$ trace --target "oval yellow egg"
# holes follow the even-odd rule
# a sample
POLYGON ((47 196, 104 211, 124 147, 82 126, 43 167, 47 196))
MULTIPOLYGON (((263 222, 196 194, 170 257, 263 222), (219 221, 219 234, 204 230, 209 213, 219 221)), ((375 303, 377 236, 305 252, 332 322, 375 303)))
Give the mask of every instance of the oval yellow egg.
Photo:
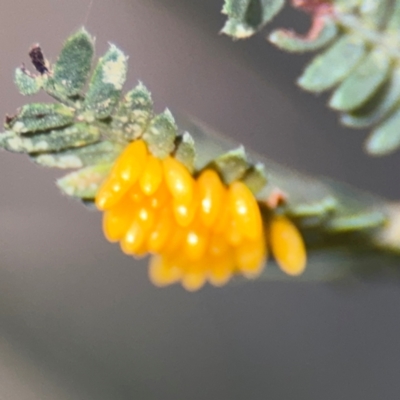
POLYGON ((304 242, 300 232, 294 224, 286 217, 282 215, 274 215, 271 219, 269 226, 269 236, 271 251, 275 259, 281 270, 290 275, 296 276, 301 274, 304 270, 306 266, 306 251, 304 242))
POLYGON ((141 250, 146 238, 146 234, 140 221, 136 218, 135 218, 122 239, 120 243, 122 251, 129 255, 137 255, 141 254, 141 250))
POLYGON ((164 257, 158 256, 153 256, 150 261, 149 270, 149 276, 152 283, 157 286, 163 287, 179 281, 182 275, 182 270, 175 266, 171 261, 164 257))
POLYGON ((98 191, 96 195, 95 203, 98 209, 105 210, 119 202, 124 195, 137 180, 144 170, 147 156, 147 149, 145 143, 140 139, 129 144, 119 157, 116 162, 110 174, 98 191))
POLYGON ((225 190, 225 188, 218 174, 213 170, 206 170, 202 172, 197 181, 200 216, 205 227, 211 227, 217 218, 220 211, 225 190))
POLYGON ((215 256, 210 256, 206 259, 208 272, 207 275, 209 282, 213 285, 218 287, 222 286, 228 282, 232 276, 235 269, 234 260, 232 252, 227 252, 226 254, 215 256))
POLYGON ((196 229, 189 229, 186 234, 185 239, 183 243, 183 250, 185 255, 189 261, 196 261, 201 259, 204 255, 206 251, 208 240, 207 234, 204 230, 196 229))
POLYGON ((189 204, 192 200, 193 196, 194 184, 194 180, 192 176, 189 172, 186 167, 177 160, 170 156, 166 158, 162 161, 165 180, 169 190, 174 198, 181 203, 189 204))
POLYGON ((125 196, 120 202, 105 212, 103 218, 103 230, 106 237, 111 242, 120 240, 125 234, 132 222, 134 217, 134 208, 128 196, 125 196))
POLYGON ((139 184, 141 189, 145 195, 150 196, 156 192, 163 179, 163 172, 162 168, 161 161, 153 156, 149 156, 147 161, 146 166, 139 180, 139 184))
POLYGON ((228 201, 228 207, 230 208, 232 217, 237 223, 238 231, 244 236, 250 239, 257 239, 262 233, 262 220, 260 210, 256 200, 250 189, 242 182, 236 181, 229 186, 228 201))
POLYGON ((147 245, 150 252, 157 253, 161 252, 167 244, 170 237, 173 234, 174 224, 173 216, 169 208, 164 208, 159 215, 158 219, 155 224, 148 236, 147 241, 147 245))
POLYGON ((188 204, 182 203, 173 198, 172 204, 173 212, 177 224, 182 227, 186 227, 189 226, 195 217, 197 205, 194 201, 188 204))
POLYGON ((246 277, 253 278, 257 276, 261 273, 265 266, 267 260, 266 245, 264 238, 265 237, 261 237, 256 240, 248 240, 244 241, 235 247, 234 251, 235 257, 235 264, 239 271, 245 275, 246 277))
POLYGON ((196 291, 202 288, 206 281, 207 273, 203 260, 198 261, 190 263, 191 264, 185 266, 182 277, 182 285, 186 290, 191 291, 196 291))

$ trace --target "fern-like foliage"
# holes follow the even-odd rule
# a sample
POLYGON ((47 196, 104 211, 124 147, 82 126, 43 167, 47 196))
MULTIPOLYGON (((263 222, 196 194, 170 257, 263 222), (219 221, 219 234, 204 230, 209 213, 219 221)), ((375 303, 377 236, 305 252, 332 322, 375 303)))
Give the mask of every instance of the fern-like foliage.
MULTIPOLYGON (((340 123, 352 128, 371 128, 372 131, 366 142, 366 151, 373 155, 384 155, 397 150, 400 146, 400 33, 400 0, 293 0, 293 4, 312 14, 312 26, 308 35, 300 36, 283 29, 274 31, 268 39, 280 48, 290 52, 301 52, 323 50, 310 63, 298 80, 299 86, 308 91, 319 93, 333 89, 329 102, 330 107, 340 112, 340 123)), ((242 18, 246 13, 242 12, 242 18)))
MULTIPOLYGON (((39 73, 34 75, 22 67, 17 69, 15 75, 15 83, 23 95, 33 95, 42 89, 55 99, 58 103, 33 103, 22 106, 14 116, 7 116, 5 124, 6 131, 0 134, 0 147, 13 152, 28 153, 34 162, 47 167, 77 170, 58 180, 59 187, 67 194, 81 199, 88 203, 92 202, 100 185, 109 173, 115 160, 128 143, 139 138, 143 139, 151 153, 158 158, 164 158, 171 153, 191 171, 195 169, 195 150, 193 138, 188 132, 179 132, 173 116, 168 109, 157 116, 154 112, 150 93, 141 82, 122 97, 122 89, 126 79, 127 65, 127 56, 113 44, 92 71, 92 65, 94 50, 94 40, 83 28, 67 39, 55 64, 50 66, 38 46, 32 49, 30 54, 33 62, 39 73)), ((259 191, 266 183, 263 168, 249 163, 243 147, 222 155, 208 162, 213 162, 226 182, 241 178, 251 181, 251 189, 255 192, 259 191)))
POLYGON ((285 0, 225 0, 222 12, 229 17, 222 30, 223 33, 238 39, 246 38, 252 35, 263 27, 277 15, 284 5, 285 0))
MULTIPOLYGON (((122 92, 127 70, 127 56, 113 44, 93 68, 94 40, 83 28, 67 39, 55 64, 51 66, 45 59, 40 48, 36 47, 33 62, 39 73, 33 75, 23 67, 16 69, 15 80, 21 94, 32 95, 43 89, 57 102, 27 104, 20 108, 14 116, 7 116, 5 123, 5 132, 0 133, 0 146, 10 151, 28 154, 33 161, 43 166, 74 170, 57 181, 59 187, 66 194, 92 204, 100 186, 109 173, 115 161, 129 142, 141 138, 154 156, 161 159, 171 155, 185 165, 194 176, 206 168, 214 168, 226 184, 238 180, 243 181, 257 197, 261 209, 266 210, 264 217, 268 222, 268 210, 285 214, 301 229, 311 253, 341 248, 348 263, 340 270, 325 262, 310 263, 304 279, 330 279, 351 273, 359 265, 356 258, 347 259, 345 254, 389 254, 398 266, 400 213, 396 206, 392 207, 384 200, 326 180, 312 178, 287 169, 259 155, 245 152, 243 147, 231 142, 191 119, 180 116, 175 119, 169 110, 157 115, 154 111, 150 93, 141 82, 123 96, 122 92), (270 206, 274 198, 282 199, 274 206, 270 206), (256 163, 251 162, 248 153, 256 163)), ((268 278, 275 279, 276 275, 268 273, 268 278)))

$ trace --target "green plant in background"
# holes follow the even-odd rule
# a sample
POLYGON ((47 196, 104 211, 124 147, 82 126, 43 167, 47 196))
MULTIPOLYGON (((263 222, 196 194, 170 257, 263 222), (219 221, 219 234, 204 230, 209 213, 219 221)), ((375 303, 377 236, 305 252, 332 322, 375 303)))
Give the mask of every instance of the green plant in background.
MULTIPOLYGON (((113 44, 92 70, 93 38, 83 28, 67 39, 55 65, 49 65, 38 45, 29 54, 38 73, 33 75, 22 66, 16 70, 15 81, 20 93, 31 96, 43 89, 57 101, 50 103, 33 103, 22 106, 14 116, 6 118, 4 133, 0 134, 0 146, 10 151, 29 154, 33 161, 43 166, 76 170, 57 180, 57 184, 64 193, 104 211, 103 226, 106 237, 111 241, 118 241, 125 253, 138 257, 151 253, 150 277, 155 284, 164 285, 180 281, 187 290, 199 289, 207 281, 218 286, 239 274, 252 278, 261 275, 267 279, 281 279, 291 275, 302 275, 299 279, 328 280, 383 271, 388 268, 397 272, 400 250, 399 234, 400 224, 399 206, 388 204, 385 200, 330 181, 311 178, 280 166, 258 155, 245 152, 243 148, 214 133, 193 118, 173 115, 168 109, 157 116, 154 112, 150 93, 141 82, 124 96, 122 90, 126 78, 127 56, 113 44), (263 273, 270 252, 275 263, 263 273), (306 256, 308 252, 308 261, 305 273, 306 256), (385 260, 384 265, 375 260, 385 260)), ((250 35, 276 13, 284 2, 228 2, 224 9, 231 17, 223 31, 250 35), (246 25, 240 26, 242 16, 256 24, 251 29, 246 25), (255 18, 264 9, 264 18, 255 18)))
MULTIPOLYGON (((273 31, 269 36, 269 41, 285 51, 300 53, 311 51, 321 51, 307 67, 296 83, 304 89, 316 93, 333 90, 328 106, 340 112, 340 122, 348 127, 357 128, 373 128, 365 146, 367 152, 373 155, 385 155, 400 148, 400 54, 399 49, 400 1, 396 0, 292 0, 292 5, 312 14, 312 26, 307 36, 299 36, 290 31, 281 29, 273 31)), ((284 0, 226 0, 223 11, 229 17, 222 31, 235 38, 247 38, 263 28, 284 6, 284 0)))

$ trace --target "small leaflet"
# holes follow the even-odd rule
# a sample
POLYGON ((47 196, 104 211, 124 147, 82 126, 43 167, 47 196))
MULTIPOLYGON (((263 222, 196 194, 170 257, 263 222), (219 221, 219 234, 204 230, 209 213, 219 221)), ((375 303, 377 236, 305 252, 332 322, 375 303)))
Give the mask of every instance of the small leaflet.
POLYGON ((349 35, 345 35, 337 41, 323 53, 314 58, 306 68, 302 75, 298 78, 297 82, 303 89, 315 92, 321 92, 330 89, 342 81, 364 57, 366 51, 364 41, 353 37, 349 35))
POLYGON ((154 115, 153 110, 153 104, 150 92, 148 90, 140 81, 137 86, 126 94, 120 103, 118 109, 113 115, 113 119, 111 124, 111 128, 121 133, 122 138, 127 141, 131 141, 140 138, 143 134, 151 119, 154 115))
POLYGON ((276 45, 280 49, 295 53, 301 53, 318 50, 326 46, 335 39, 338 33, 337 25, 332 21, 326 18, 323 28, 317 37, 312 40, 306 37, 294 33, 294 32, 283 29, 279 29, 272 32, 268 38, 270 42, 276 45))
POLYGON ((56 94, 62 98, 66 98, 80 95, 83 88, 88 78, 91 68, 92 60, 94 52, 93 38, 83 28, 67 39, 53 68, 52 74, 48 79, 46 83, 46 90, 56 94))
POLYGON ((192 172, 194 170, 195 158, 196 158, 195 143, 193 138, 188 132, 184 132, 182 136, 179 136, 179 142, 176 148, 175 152, 174 157, 188 168, 188 170, 192 172))
POLYGON ((244 147, 242 145, 236 149, 227 152, 219 156, 211 163, 221 175, 225 184, 229 184, 234 181, 242 179, 247 171, 249 167, 249 162, 248 162, 244 147))
POLYGON ((260 163, 256 163, 256 164, 250 167, 245 174, 242 180, 251 191, 255 195, 261 191, 267 184, 268 180, 266 170, 264 164, 260 163))
POLYGON ((372 155, 379 156, 386 155, 391 153, 400 148, 400 110, 397 110, 384 121, 376 128, 373 131, 368 139, 367 139, 365 147, 368 153, 372 155))
POLYGON ((71 173, 57 180, 57 186, 67 195, 83 199, 94 199, 99 188, 108 175, 114 163, 102 164, 87 167, 71 173))
POLYGON ((65 169, 73 169, 82 168, 87 166, 114 162, 123 149, 123 145, 118 145, 109 141, 101 141, 93 144, 78 148, 61 151, 56 153, 42 154, 32 157, 34 162, 47 167, 65 169))
POLYGON ((363 108, 352 113, 346 113, 342 114, 340 120, 342 124, 354 128, 367 128, 377 123, 385 118, 395 107, 400 101, 400 70, 395 69, 393 72, 390 80, 385 85, 383 92, 378 95, 376 99, 375 96, 371 101, 372 104, 368 104, 363 108))
POLYGON ((126 79, 127 67, 127 58, 122 51, 112 44, 109 49, 103 57, 99 61, 93 73, 85 99, 84 105, 85 109, 94 113, 95 118, 102 119, 109 117, 114 110, 119 101, 122 89, 126 79))
POLYGON ((227 15, 228 19, 221 31, 221 32, 230 36, 236 39, 243 39, 251 36, 263 27, 275 17, 283 7, 286 2, 283 0, 225 0, 222 13, 227 15))
POLYGON ((75 148, 85 146, 89 144, 94 143, 100 140, 100 133, 97 128, 86 124, 78 123, 64 129, 51 130, 49 132, 26 136, 21 136, 12 131, 8 131, 0 134, 0 147, 13 152, 32 153, 51 152, 55 152, 70 148, 75 148))
POLYGON ((162 159, 166 157, 174 151, 175 147, 175 139, 177 135, 177 129, 174 118, 168 109, 163 112, 152 119, 143 135, 143 140, 147 143, 149 151, 156 157, 162 159))
POLYGON ((5 127, 19 134, 32 133, 39 131, 45 131, 50 129, 59 128, 72 124, 74 121, 74 110, 71 108, 61 104, 33 103, 24 106, 19 110, 16 116, 9 118, 6 122, 5 127))
POLYGON ((340 85, 334 92, 329 102, 330 107, 342 111, 349 111, 354 110, 364 105, 377 91, 387 79, 389 74, 391 61, 385 51, 378 49, 371 52, 366 58, 340 85))
POLYGON ((39 92, 42 86, 42 81, 41 77, 37 76, 33 76, 29 74, 24 67, 20 67, 16 69, 14 81, 19 91, 22 95, 31 95, 35 94, 39 92))

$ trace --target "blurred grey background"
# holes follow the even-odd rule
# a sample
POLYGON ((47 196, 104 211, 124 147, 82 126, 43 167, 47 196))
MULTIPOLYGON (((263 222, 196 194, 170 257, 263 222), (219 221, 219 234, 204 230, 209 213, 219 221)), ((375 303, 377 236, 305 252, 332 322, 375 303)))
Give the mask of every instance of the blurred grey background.
MULTIPOLYGON (((396 283, 363 283, 349 287, 314 284, 254 282, 217 289, 207 287, 196 294, 188 294, 179 286, 158 290, 148 282, 145 262, 138 262, 123 255, 117 245, 108 244, 101 234, 99 213, 89 212, 78 203, 61 196, 53 182, 59 173, 34 166, 26 157, 0 152, 0 400, 142 399, 240 400, 245 399, 347 400, 400 399, 400 292, 396 283)), ((279 162, 309 173, 333 177, 393 199, 400 198, 398 177, 399 154, 379 160, 370 158, 361 151, 365 133, 339 128, 335 114, 325 108, 326 96, 318 98, 300 91, 293 83, 308 58, 284 54, 270 46, 261 35, 245 42, 235 42, 217 33, 225 21, 220 12, 223 0, 95 0, 87 17, 89 0, 2 0, 0 16, 0 114, 11 113, 28 100, 19 95, 12 82, 14 67, 29 61, 27 54, 30 45, 39 41, 48 58, 54 61, 64 39, 84 23, 97 40, 98 55, 105 51, 109 40, 130 54, 129 86, 141 79, 153 93, 158 112, 167 106, 191 113, 208 124, 279 162)), ((307 31, 308 21, 304 15, 288 10, 273 25, 294 27, 303 32, 307 31)))

